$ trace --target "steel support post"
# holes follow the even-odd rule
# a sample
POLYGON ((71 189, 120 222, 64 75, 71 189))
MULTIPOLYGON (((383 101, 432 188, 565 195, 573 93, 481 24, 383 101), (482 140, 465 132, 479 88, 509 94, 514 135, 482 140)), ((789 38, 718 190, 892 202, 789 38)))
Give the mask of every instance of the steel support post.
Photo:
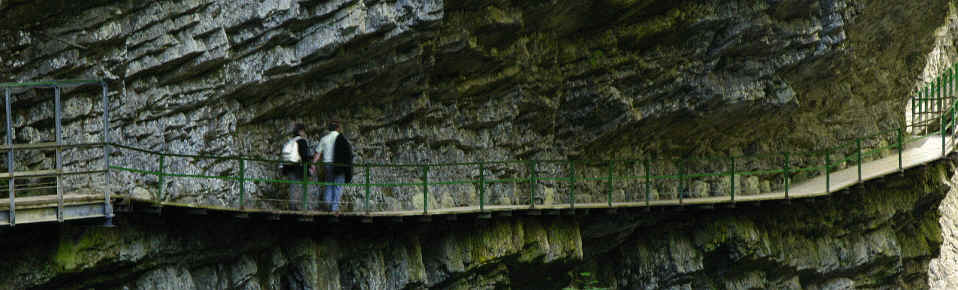
POLYGON ((730 195, 731 201, 734 205, 735 199, 735 157, 730 155, 730 195))
POLYGON ((861 137, 856 139, 857 153, 857 165, 858 183, 862 183, 862 141, 861 137))
POLYGON ((9 223, 11 227, 16 225, 15 212, 15 193, 14 160, 13 133, 11 100, 10 89, 6 87, 5 92, 6 132, 6 145, 8 146, 7 157, 7 162, 9 177, 8 181, 9 197, 9 223))
POLYGON ((783 176, 784 182, 785 196, 786 200, 790 200, 789 194, 790 174, 789 169, 790 157, 788 152, 784 152, 784 157, 783 176))
POLYGON ((650 199, 652 186, 651 169, 651 160, 648 158, 645 159, 646 186, 645 199, 647 209, 650 205, 650 199))
POLYGON ((830 150, 826 150, 825 157, 825 164, 826 190, 826 194, 830 194, 830 150))
MULTIPOLYGON (((684 200, 683 195, 683 187, 685 186, 686 172, 686 165, 684 161, 686 160, 682 159, 681 159, 677 162, 679 162, 679 192, 678 190, 679 204, 683 204, 684 200)), ((684 190, 688 190, 687 186, 684 190)))
POLYGON ((56 164, 56 177, 57 209, 57 218, 59 222, 63 222, 64 218, 63 211, 63 207, 62 176, 62 150, 61 146, 63 145, 62 134, 62 117, 61 94, 61 87, 54 87, 55 109, 55 134, 56 148, 55 152, 56 164))
POLYGON ((239 187, 240 193, 240 209, 245 209, 245 185, 246 181, 245 178, 246 160, 240 157, 239 171, 240 177, 239 181, 240 181, 239 187))
POLYGON ((104 201, 105 215, 107 219, 106 225, 110 225, 114 215, 111 200, 111 178, 110 157, 112 149, 111 139, 109 134, 110 126, 110 111, 108 97, 108 87, 105 81, 101 83, 103 114, 103 129, 102 138, 104 145, 104 158, 103 156, 105 173, 104 180, 104 201))
POLYGON ((571 209, 575 209, 575 197, 576 179, 575 160, 570 160, 570 176, 571 184, 569 196, 570 207, 571 209))
POLYGON ((535 200, 536 186, 538 181, 537 176, 537 160, 529 160, 530 180, 530 208, 535 208, 535 200))
POLYGON ((905 146, 903 138, 903 129, 899 128, 897 132, 898 144, 898 164, 899 170, 902 174, 903 172, 903 162, 902 158, 904 146, 905 146))
POLYGON ((484 212, 485 194, 485 186, 484 169, 484 165, 481 160, 480 162, 479 160, 479 192, 480 212, 484 212))
POLYGON ((309 210, 308 198, 309 192, 308 188, 309 188, 308 184, 309 180, 309 173, 308 171, 310 162, 304 157, 302 158, 303 164, 303 176, 300 182, 302 185, 302 203, 301 210, 305 212, 309 210))
POLYGON ((369 215, 370 211, 370 209, 369 202, 371 193, 370 178, 370 172, 371 174, 370 166, 369 164, 365 164, 364 168, 365 172, 365 181, 364 179, 365 185, 365 191, 364 206, 366 214, 369 215))
POLYGON ((940 77, 937 83, 938 107, 937 113, 938 111, 939 127, 939 134, 941 138, 941 148, 942 156, 945 156, 945 136, 944 132, 945 128, 945 114, 943 106, 943 102, 942 91, 941 89, 942 85, 941 79, 940 77))
POLYGON ((158 190, 157 201, 163 201, 165 198, 165 159, 166 155, 164 153, 160 153, 159 162, 158 190))
POLYGON ((614 185, 614 166, 615 162, 614 160, 610 160, 609 164, 608 173, 608 207, 612 207, 613 200, 612 195, 613 197, 614 185))
POLYGON ((423 183, 423 197, 424 209, 423 213, 424 215, 428 214, 428 175, 429 169, 428 165, 424 166, 423 167, 423 177, 422 175, 423 183))

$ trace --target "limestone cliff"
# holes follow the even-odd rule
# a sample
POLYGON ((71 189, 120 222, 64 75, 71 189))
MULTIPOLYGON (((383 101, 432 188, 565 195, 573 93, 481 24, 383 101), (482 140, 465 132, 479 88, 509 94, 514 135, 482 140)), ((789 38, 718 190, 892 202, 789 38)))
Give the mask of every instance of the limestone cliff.
MULTIPOLYGON (((785 147, 808 151, 847 142, 861 133, 900 127, 905 98, 919 80, 935 41, 935 30, 944 24, 948 6, 945 1, 882 3, 866 1, 549 1, 261 1, 6 1, 1 4, 0 80, 103 78, 110 80, 115 142, 167 152, 276 157, 291 121, 306 121, 315 137, 326 120, 340 120, 358 148, 358 162, 426 162, 486 160, 639 157, 654 153, 682 156, 764 153, 785 147)), ((52 102, 47 91, 15 92, 15 134, 18 144, 52 139, 52 102)), ((98 141, 100 109, 96 91, 78 90, 66 92, 67 142, 98 141)), ((169 178, 167 200, 236 205, 238 193, 220 184, 203 185, 169 178)), ((206 160, 171 160, 168 171, 219 175, 234 172, 236 164, 206 160)), ((408 208, 414 205, 411 194, 383 195, 376 204, 384 208, 408 208)), ((156 192, 155 186, 125 173, 120 192, 156 192)), ((476 199, 458 188, 436 192, 438 205, 476 199)), ((101 152, 79 151, 67 155, 66 165, 80 167, 94 163, 101 152)), ((121 151, 116 163, 156 165, 158 159, 121 151)), ((50 163, 49 156, 27 155, 17 157, 25 168, 41 167, 50 163)), ((275 165, 249 164, 251 177, 276 177, 275 165)), ((261 195, 275 190, 266 184, 252 190, 261 195)), ((436 177, 469 174, 450 170, 436 177)), ((504 167, 497 174, 507 178, 512 170, 504 167)))
MULTIPOLYGON (((111 85, 112 136, 117 143, 173 152, 275 158, 290 121, 305 121, 315 137, 326 120, 341 120, 357 148, 358 162, 424 162, 519 159, 609 158, 663 154, 681 156, 765 153, 784 147, 809 150, 832 146, 862 134, 902 126, 906 95, 940 67, 941 29, 949 23, 950 1, 777 0, 761 1, 588 1, 298 0, 66 1, 0 0, 0 81, 103 77, 111 85)), ((282 228, 209 219, 194 224, 175 219, 158 226, 132 217, 118 230, 71 226, 16 228, 0 241, 24 252, 5 251, 0 285, 17 288, 45 287, 251 289, 298 288, 555 288, 582 282, 579 273, 593 273, 598 284, 622 288, 740 288, 923 287, 929 260, 937 254, 941 236, 936 213, 948 167, 939 166, 854 193, 817 202, 709 212, 625 213, 621 216, 555 217, 494 220, 488 224, 450 223, 447 230, 406 224, 395 231, 372 226, 353 232, 346 226, 282 228)), ((14 134, 17 144, 53 140, 50 91, 14 91, 14 134)), ((98 141, 100 105, 96 90, 65 90, 66 141, 98 141)), ((168 178, 165 200, 226 205, 239 203, 236 186, 168 178)), ((173 171, 216 175, 233 173, 235 163, 182 160, 168 164, 173 171)), ((157 181, 119 173, 114 191, 156 197, 157 181)), ((399 191, 377 194, 377 208, 409 208, 419 204, 414 193, 399 191)), ((437 205, 455 205, 475 199, 474 189, 450 187, 434 192, 437 205)), ((102 150, 70 150, 65 165, 80 168, 95 165, 102 150)), ((21 169, 50 167, 50 155, 27 153, 16 156, 21 169)), ((117 163, 155 165, 154 159, 120 151, 115 157, 117 163)), ((274 165, 250 164, 250 177, 276 177, 274 165)), ((260 184, 248 189, 257 197, 272 197, 277 189, 260 184)), ((101 178, 71 179, 72 186, 100 188, 101 178)), ((436 177, 471 174, 451 169, 436 177)), ((507 178, 511 171, 504 167, 495 173, 507 178)), ((743 189, 760 181, 740 180, 743 189)))

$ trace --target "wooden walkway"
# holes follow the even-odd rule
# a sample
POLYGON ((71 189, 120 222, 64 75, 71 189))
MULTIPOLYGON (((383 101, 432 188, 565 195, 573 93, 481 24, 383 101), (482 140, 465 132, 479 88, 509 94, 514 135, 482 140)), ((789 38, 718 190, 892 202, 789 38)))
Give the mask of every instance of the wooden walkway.
MULTIPOLYGON (((102 194, 66 194, 63 197, 64 206, 63 204, 62 216, 58 214, 58 201, 56 195, 21 197, 16 198, 15 203, 15 220, 16 224, 23 224, 49 222, 60 222, 74 220, 97 218, 105 218, 105 210, 104 198, 102 194)), ((10 203, 8 198, 0 199, 0 226, 10 226, 10 212, 9 214, 10 203)))
MULTIPOLYGON (((453 207, 430 209, 426 213, 422 210, 374 211, 367 213, 362 211, 344 212, 338 215, 342 217, 367 218, 392 218, 497 213, 520 211, 546 211, 580 209, 604 209, 635 208, 663 206, 708 205, 808 198, 824 196, 859 184, 857 166, 850 166, 845 169, 830 173, 828 183, 830 188, 826 192, 826 179, 824 175, 791 186, 788 195, 783 191, 765 193, 753 195, 736 195, 734 202, 730 196, 722 196, 661 200, 630 202, 613 202, 610 207, 609 202, 577 203, 573 205, 562 203, 545 205, 537 204, 534 208, 527 205, 498 205, 453 207)), ((916 142, 902 152, 902 165, 900 170, 897 152, 883 158, 862 163, 862 183, 891 174, 933 162, 943 158, 941 137, 931 136, 922 141, 916 142)), ((314 211, 297 211, 250 209, 243 209, 171 202, 160 202, 143 199, 135 199, 125 196, 119 196, 137 203, 148 205, 155 208, 169 207, 210 211, 230 212, 245 215, 251 214, 311 217, 323 217, 334 216, 332 212, 314 211)), ((952 138, 946 137, 946 148, 952 148, 952 138)))
MULTIPOLYGON (((137 199, 126 195, 116 195, 111 198, 122 207, 156 213, 166 211, 186 211, 198 214, 217 212, 243 217, 254 215, 268 216, 277 219, 281 216, 295 217, 301 220, 309 220, 315 217, 348 218, 361 218, 365 221, 380 218, 429 217, 433 216, 510 214, 516 212, 561 211, 595 209, 616 209, 692 205, 709 205, 809 198, 824 196, 871 180, 943 159, 941 136, 932 136, 914 143, 903 151, 901 169, 897 153, 862 164, 860 182, 856 165, 829 174, 829 187, 826 191, 826 176, 820 176, 791 186, 787 196, 784 191, 772 192, 753 195, 736 195, 734 202, 730 196, 717 196, 709 197, 629 202, 613 202, 610 207, 609 202, 577 203, 573 206, 567 203, 543 205, 538 204, 533 208, 528 205, 505 205, 471 206, 430 209, 426 212, 419 210, 356 212, 346 212, 336 215, 330 212, 251 209, 244 209, 205 205, 137 199)), ((57 215, 58 203, 55 196, 36 196, 16 198, 16 224, 64 221, 105 217, 103 194, 65 194, 62 216, 57 215)), ((0 226, 9 225, 9 199, 0 199, 0 226)), ((946 136, 946 150, 952 148, 954 140, 946 136)))

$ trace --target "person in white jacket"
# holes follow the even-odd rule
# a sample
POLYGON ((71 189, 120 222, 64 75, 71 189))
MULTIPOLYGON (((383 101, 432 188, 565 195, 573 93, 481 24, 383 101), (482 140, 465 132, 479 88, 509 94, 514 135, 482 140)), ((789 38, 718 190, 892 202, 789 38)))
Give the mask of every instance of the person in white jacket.
POLYGON ((327 185, 324 190, 323 201, 329 208, 329 210, 338 213, 339 209, 339 202, 342 195, 342 184, 348 182, 347 175, 351 178, 351 173, 352 155, 350 146, 340 132, 341 128, 338 122, 333 121, 328 124, 327 128, 329 131, 319 142, 316 146, 313 162, 323 161, 325 169, 325 181, 331 183, 335 183, 335 185, 327 185), (337 160, 337 155, 346 155, 341 152, 348 152, 348 156, 339 156, 341 160, 337 160), (337 144, 341 146, 346 148, 337 148, 337 144))

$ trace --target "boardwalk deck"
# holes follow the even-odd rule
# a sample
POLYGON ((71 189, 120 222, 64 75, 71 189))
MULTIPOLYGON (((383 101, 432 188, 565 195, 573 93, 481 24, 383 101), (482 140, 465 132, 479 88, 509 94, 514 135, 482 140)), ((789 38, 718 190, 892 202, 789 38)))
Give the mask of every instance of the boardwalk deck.
MULTIPOLYGON (((59 221, 58 213, 58 201, 56 195, 21 197, 16 198, 15 217, 15 223, 20 224, 50 222, 55 222, 59 221)), ((68 194, 63 196, 64 205, 63 206, 62 216, 63 220, 74 220, 96 218, 104 218, 105 214, 102 194, 68 194)), ((10 224, 9 207, 10 203, 8 198, 0 199, 0 226, 5 226, 10 224)))
MULTIPOLYGON (((902 153, 902 166, 900 170, 897 154, 863 163, 861 181, 864 182, 935 161, 942 158, 941 137, 932 136, 905 149, 902 153)), ((367 213, 359 211, 355 212, 344 212, 339 215, 349 217, 408 217, 440 215, 475 214, 485 212, 495 212, 537 210, 571 210, 573 206, 567 203, 545 205, 537 204, 534 209, 528 205, 508 205, 470 206, 429 209, 426 213, 422 210, 376 211, 367 213)), ((796 199, 826 196, 859 183, 857 165, 830 174, 830 191, 826 193, 826 179, 824 175, 793 185, 788 194, 787 198, 796 199)), ((659 200, 632 202, 613 202, 610 207, 609 202, 575 203, 574 209, 582 209, 635 208, 655 206, 705 205, 733 203, 731 196, 715 196, 711 197, 659 200)), ((216 211, 226 211, 235 213, 316 216, 332 216, 331 212, 313 211, 309 212, 277 210, 243 209, 171 202, 160 202, 141 199, 135 201, 164 207, 199 208, 216 211)), ((779 200, 786 199, 786 193, 782 191, 752 195, 736 195, 734 202, 749 202, 779 200)), ((948 137, 945 148, 950 148, 953 141, 948 137)))

